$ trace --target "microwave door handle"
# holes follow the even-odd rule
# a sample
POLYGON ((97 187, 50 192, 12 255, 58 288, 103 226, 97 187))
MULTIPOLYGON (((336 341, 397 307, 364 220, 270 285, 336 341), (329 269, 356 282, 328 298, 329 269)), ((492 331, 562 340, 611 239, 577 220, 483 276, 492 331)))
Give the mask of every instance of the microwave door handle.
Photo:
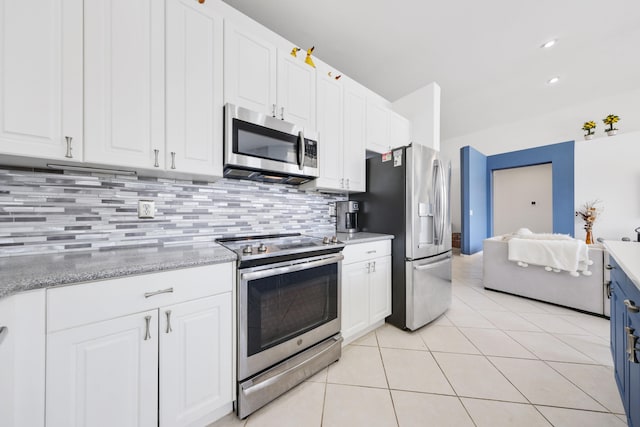
POLYGON ((304 166, 306 156, 305 147, 305 140, 304 136, 303 131, 299 131, 298 136, 298 162, 299 168, 301 171, 303 170, 305 165, 304 166))

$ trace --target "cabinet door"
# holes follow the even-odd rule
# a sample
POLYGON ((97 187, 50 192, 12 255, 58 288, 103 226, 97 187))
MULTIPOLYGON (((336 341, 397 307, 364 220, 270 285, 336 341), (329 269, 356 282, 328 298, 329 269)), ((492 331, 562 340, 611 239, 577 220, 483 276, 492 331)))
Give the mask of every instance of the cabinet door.
POLYGON ((611 271, 611 287, 612 291, 611 302, 611 310, 610 323, 611 331, 610 335, 612 355, 614 360, 614 375, 624 404, 625 410, 628 410, 628 402, 625 398, 626 392, 626 385, 625 380, 627 373, 626 335, 625 328, 627 324, 626 309, 623 302, 626 297, 620 284, 620 277, 619 269, 615 269, 611 271))
POLYGON ((47 427, 79 427, 83 426, 128 427, 157 426, 158 390, 158 326, 157 309, 110 320, 94 323, 49 334, 47 338, 46 393, 46 411, 47 427))
POLYGON ((325 70, 321 70, 317 76, 317 112, 319 140, 318 158, 320 173, 320 177, 316 179, 314 185, 319 188, 333 190, 340 190, 344 189, 343 166, 343 139, 342 128, 343 120, 342 83, 329 76, 325 70))
POLYGON ((295 123, 308 130, 316 131, 316 76, 315 69, 304 62, 303 58, 305 55, 298 54, 299 58, 291 56, 289 51, 285 51, 285 49, 279 49, 277 77, 277 105, 278 107, 277 116, 289 122, 295 123))
POLYGON ((360 262, 352 264, 343 265, 342 272, 342 308, 341 331, 345 341, 349 338, 365 328, 369 325, 369 291, 368 287, 369 277, 369 269, 368 262, 360 262))
POLYGON ((51 1, 47 0, 13 1, 2 0, 0 4, 0 92, 0 153, 57 159, 68 161, 83 160, 82 112, 82 0, 51 1), (66 158, 66 144, 65 135, 72 138, 72 158, 66 158))
POLYGON ((370 323, 374 323, 385 318, 391 314, 391 257, 383 257, 377 258, 371 261, 369 280, 370 304, 370 323))
POLYGON ((344 158, 344 171, 345 185, 350 192, 362 192, 366 191, 366 121, 366 96, 354 83, 347 81, 344 88, 344 144, 343 148, 344 158))
POLYGON ((159 150, 158 164, 162 166, 165 145, 164 126, 164 1, 152 0, 85 0, 84 4, 85 136, 85 160, 89 162, 136 168, 154 168, 154 149, 159 150))
POLYGON ((199 3, 193 0, 167 0, 166 27, 166 156, 165 168, 205 175, 222 176, 222 138, 223 96, 222 92, 223 20, 215 8, 215 2, 199 3), (176 157, 174 162, 171 153, 176 157))
MULTIPOLYGON (((626 407, 630 427, 636 427, 640 426, 640 364, 638 363, 628 362, 627 369, 628 367, 627 391, 628 407, 626 407)), ((628 312, 628 323, 630 328, 634 330, 633 334, 637 337, 640 337, 640 314, 628 312)), ((636 357, 640 358, 640 338, 636 344, 636 357)), ((633 297, 636 305, 640 304, 640 299, 633 297)), ((629 286, 635 286, 630 281, 629 282, 629 286)))
POLYGON ((383 106, 378 104, 367 98, 366 109, 366 148, 369 150, 381 153, 389 151, 391 144, 389 137, 389 126, 390 110, 383 106))
POLYGON ((249 109, 258 112, 271 115, 276 103, 276 71, 277 51, 275 46, 266 39, 226 21, 224 31, 224 92, 226 101, 249 109))
POLYGON ((232 335, 231 292, 166 307, 160 309, 160 426, 206 425, 230 410, 232 399, 232 335))
POLYGON ((45 290, 36 290, 0 299, 0 426, 15 427, 25 426, 34 427, 44 427, 45 395, 45 290))
POLYGON ((390 145, 394 148, 409 145, 411 142, 411 125, 409 120, 394 112, 390 112, 390 136, 389 134, 390 145))

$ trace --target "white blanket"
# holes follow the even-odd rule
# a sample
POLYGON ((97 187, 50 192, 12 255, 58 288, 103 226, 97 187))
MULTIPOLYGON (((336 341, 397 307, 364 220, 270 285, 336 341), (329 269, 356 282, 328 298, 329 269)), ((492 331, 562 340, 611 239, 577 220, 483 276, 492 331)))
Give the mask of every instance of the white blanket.
POLYGON ((585 275, 589 275, 588 266, 593 263, 588 259, 588 248, 585 242, 563 235, 546 235, 542 239, 540 235, 532 234, 530 235, 514 235, 508 241, 508 259, 523 267, 529 264, 543 266, 548 271, 567 271, 573 276, 579 276, 579 272, 585 275))

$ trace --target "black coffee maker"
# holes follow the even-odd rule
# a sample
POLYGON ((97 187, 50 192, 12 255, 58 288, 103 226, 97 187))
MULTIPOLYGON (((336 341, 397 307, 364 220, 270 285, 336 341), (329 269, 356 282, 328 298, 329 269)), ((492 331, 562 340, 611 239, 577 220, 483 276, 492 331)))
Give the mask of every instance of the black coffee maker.
POLYGON ((337 232, 353 233, 358 231, 358 222, 359 202, 355 201, 345 201, 343 202, 336 202, 336 214, 337 218, 336 225, 337 232))

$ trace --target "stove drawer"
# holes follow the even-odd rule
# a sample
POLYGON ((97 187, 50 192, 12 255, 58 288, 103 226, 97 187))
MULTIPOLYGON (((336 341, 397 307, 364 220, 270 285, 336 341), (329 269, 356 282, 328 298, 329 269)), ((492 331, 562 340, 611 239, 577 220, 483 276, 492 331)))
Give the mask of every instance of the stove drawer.
POLYGON ((131 314, 208 296, 231 291, 235 272, 233 263, 218 264, 159 272, 59 287, 47 290, 47 332, 51 332, 131 314))
POLYGON ((364 243, 348 244, 343 250, 344 259, 343 264, 349 264, 380 257, 383 256, 387 256, 391 254, 391 239, 364 243))

